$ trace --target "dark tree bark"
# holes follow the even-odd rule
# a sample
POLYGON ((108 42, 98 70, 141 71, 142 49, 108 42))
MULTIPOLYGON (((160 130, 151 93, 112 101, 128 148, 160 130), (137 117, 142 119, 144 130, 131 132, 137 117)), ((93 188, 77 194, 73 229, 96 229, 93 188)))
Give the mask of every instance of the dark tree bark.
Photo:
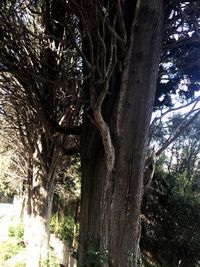
MULTIPOLYGON (((99 266, 120 267, 137 266, 139 240, 140 232, 140 211, 142 192, 142 185, 144 165, 145 150, 156 87, 157 73, 160 53, 161 35, 161 31, 163 23, 164 7, 163 1, 157 0, 150 1, 142 0, 136 4, 131 26, 129 42, 129 45, 121 64, 117 64, 110 80, 109 89, 110 94, 104 102, 102 110, 103 115, 110 132, 113 149, 111 152, 114 162, 113 166, 109 166, 105 142, 102 137, 102 130, 98 131, 96 127, 86 115, 82 138, 82 186, 80 246, 79 257, 79 264, 86 267, 99 266)), ((93 107, 94 118, 96 113, 93 107)))

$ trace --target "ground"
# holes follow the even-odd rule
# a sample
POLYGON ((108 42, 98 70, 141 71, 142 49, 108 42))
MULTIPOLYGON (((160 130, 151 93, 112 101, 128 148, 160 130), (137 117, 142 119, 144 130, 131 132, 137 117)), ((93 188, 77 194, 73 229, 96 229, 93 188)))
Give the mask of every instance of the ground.
POLYGON ((0 266, 3 267, 21 267, 26 266, 22 263, 25 261, 25 249, 19 242, 15 237, 10 237, 9 234, 9 228, 13 225, 15 224, 15 216, 14 205, 12 204, 0 204, 0 266))
MULTIPOLYGON (((0 267, 25 267, 26 257, 26 249, 23 243, 23 233, 21 233, 21 225, 19 224, 19 220, 17 220, 18 212, 18 206, 11 204, 4 204, 0 203, 0 267), (17 234, 15 233, 17 228, 17 234), (20 240, 20 236, 22 237, 20 240)), ((76 261, 71 257, 70 250, 63 241, 59 240, 56 236, 52 234, 50 238, 50 245, 54 250, 50 250, 50 261, 47 265, 50 267, 57 267, 61 265, 57 262, 63 263, 63 266, 70 267, 77 267, 76 261)))

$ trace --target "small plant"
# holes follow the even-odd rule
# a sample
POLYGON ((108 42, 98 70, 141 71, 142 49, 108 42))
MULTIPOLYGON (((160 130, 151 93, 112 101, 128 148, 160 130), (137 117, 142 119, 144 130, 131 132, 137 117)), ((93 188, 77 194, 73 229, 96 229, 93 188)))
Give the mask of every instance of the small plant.
POLYGON ((58 223, 57 220, 56 215, 53 215, 52 217, 50 229, 51 229, 51 232, 55 233, 60 239, 67 242, 68 246, 70 246, 71 248, 73 237, 74 223, 74 219, 70 216, 63 216, 58 223))
POLYGON ((107 250, 101 251, 97 250, 94 245, 95 244, 91 245, 87 252, 87 262, 95 266, 103 265, 104 264, 108 262, 108 252, 107 250))
POLYGON ((9 230, 9 237, 14 237, 20 242, 24 241, 23 240, 24 234, 24 226, 21 224, 17 224, 19 225, 12 225, 10 226, 8 232, 9 230))
POLYGON ((47 267, 58 267, 60 266, 59 261, 56 256, 53 249, 50 247, 48 249, 48 258, 42 266, 47 267))

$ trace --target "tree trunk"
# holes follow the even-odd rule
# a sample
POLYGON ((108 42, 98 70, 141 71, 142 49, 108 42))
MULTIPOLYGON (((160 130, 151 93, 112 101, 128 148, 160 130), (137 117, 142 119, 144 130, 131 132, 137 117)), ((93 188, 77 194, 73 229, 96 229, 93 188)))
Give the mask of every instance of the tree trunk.
POLYGON ((44 194, 38 193, 38 192, 32 196, 34 211, 30 214, 28 214, 26 222, 26 234, 25 232, 27 247, 27 260, 26 267, 36 267, 43 266, 47 258, 47 251, 49 239, 49 234, 51 213, 53 193, 45 192, 44 188, 40 187, 40 192, 44 191, 44 194), (37 196, 37 203, 33 199, 37 196), (34 257, 32 256, 34 252, 34 257))
MULTIPOLYGON (((144 164, 145 150, 156 87, 157 72, 160 52, 161 36, 161 31, 164 9, 162 0, 155 0, 149 1, 141 0, 138 13, 135 12, 135 24, 132 28, 132 42, 123 63, 124 67, 121 73, 120 89, 117 98, 112 104, 112 110, 105 119, 109 126, 115 150, 115 164, 111 174, 108 170, 105 159, 105 155, 100 134, 92 123, 86 119, 82 139, 82 185, 81 218, 79 261, 80 266, 89 267, 109 266, 110 267, 137 267, 137 262, 140 231, 140 211, 142 192, 142 183, 144 164)), ((113 90, 117 90, 116 81, 117 77, 113 75, 112 81, 110 87, 113 95, 113 90)))
POLYGON ((25 233, 24 237, 27 248, 27 258, 26 267, 35 267, 46 266, 45 263, 48 257, 47 252, 48 245, 50 232, 49 233, 53 197, 54 189, 53 185, 54 181, 54 171, 52 177, 52 174, 46 175, 40 171, 39 173, 38 169, 33 172, 33 176, 31 190, 29 190, 27 216, 25 223, 25 233), (50 181, 51 186, 47 186, 46 180, 50 181), (34 257, 32 256, 34 252, 34 257))
POLYGON ((48 258, 48 253, 47 248, 48 250, 49 232, 49 227, 50 223, 49 218, 45 218, 44 216, 34 215, 36 216, 32 215, 29 219, 29 229, 28 233, 29 237, 28 240, 29 240, 27 248, 27 259, 26 266, 29 267, 37 267, 46 266, 48 258), (34 256, 33 258, 33 254, 34 252, 34 256))

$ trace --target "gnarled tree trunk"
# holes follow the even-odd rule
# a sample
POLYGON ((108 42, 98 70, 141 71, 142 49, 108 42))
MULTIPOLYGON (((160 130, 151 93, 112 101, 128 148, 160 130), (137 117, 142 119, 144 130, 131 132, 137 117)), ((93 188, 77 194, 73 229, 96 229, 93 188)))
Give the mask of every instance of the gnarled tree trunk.
POLYGON ((136 267, 138 258, 138 247, 140 232, 140 209, 142 193, 142 185, 144 165, 145 150, 156 87, 157 72, 160 52, 161 36, 164 9, 163 5, 163 1, 157 0, 150 1, 144 0, 140 0, 137 5, 133 21, 130 45, 123 62, 123 69, 116 67, 111 79, 110 86, 109 112, 105 112, 107 108, 105 104, 103 116, 109 128, 114 149, 114 168, 110 170, 107 163, 101 135, 94 125, 89 119, 85 118, 84 131, 82 141, 82 176, 81 228, 80 239, 79 264, 86 267, 100 266, 108 267, 136 267))

